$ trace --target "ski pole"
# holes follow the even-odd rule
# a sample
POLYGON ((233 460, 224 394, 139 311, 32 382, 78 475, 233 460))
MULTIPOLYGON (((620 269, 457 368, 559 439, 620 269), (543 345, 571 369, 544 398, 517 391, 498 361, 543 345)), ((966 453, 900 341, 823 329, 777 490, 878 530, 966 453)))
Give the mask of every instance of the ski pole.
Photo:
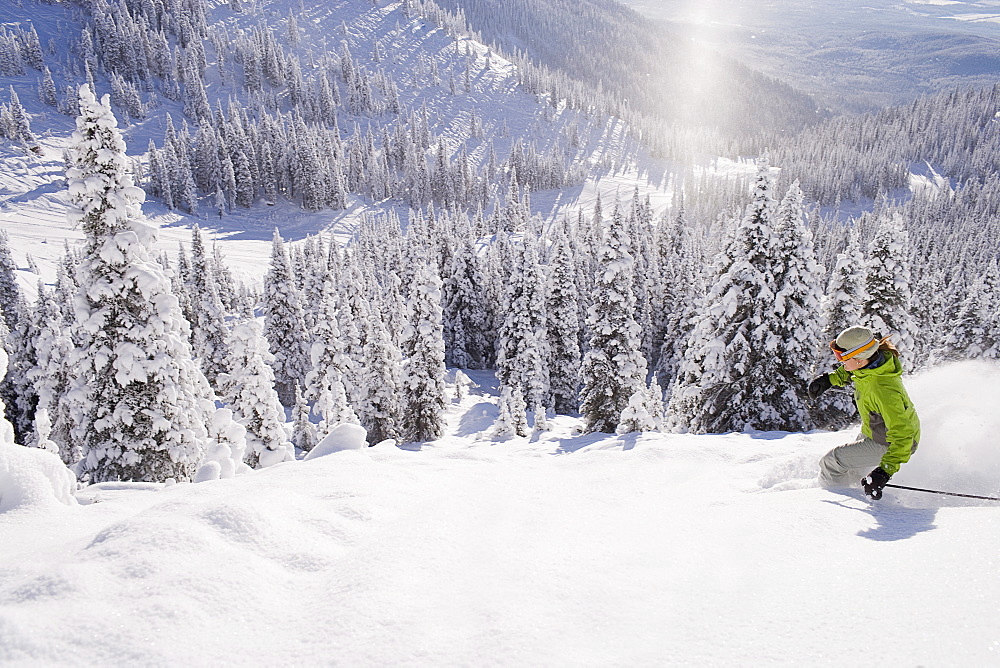
POLYGON ((889 487, 914 491, 967 498, 995 501, 1000 501, 1000 497, 983 496, 950 492, 912 487, 893 484, 886 484, 885 487, 889 487))

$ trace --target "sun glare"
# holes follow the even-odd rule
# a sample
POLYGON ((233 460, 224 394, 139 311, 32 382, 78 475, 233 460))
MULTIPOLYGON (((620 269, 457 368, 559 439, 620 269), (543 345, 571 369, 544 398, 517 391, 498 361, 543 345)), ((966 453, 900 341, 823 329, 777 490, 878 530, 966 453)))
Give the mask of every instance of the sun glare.
POLYGON ((687 0, 682 11, 677 12, 678 20, 684 28, 684 46, 685 86, 679 93, 678 106, 688 114, 700 115, 706 104, 712 104, 720 84, 720 65, 717 55, 720 43, 725 41, 724 32, 739 24, 740 3, 733 0, 687 0))

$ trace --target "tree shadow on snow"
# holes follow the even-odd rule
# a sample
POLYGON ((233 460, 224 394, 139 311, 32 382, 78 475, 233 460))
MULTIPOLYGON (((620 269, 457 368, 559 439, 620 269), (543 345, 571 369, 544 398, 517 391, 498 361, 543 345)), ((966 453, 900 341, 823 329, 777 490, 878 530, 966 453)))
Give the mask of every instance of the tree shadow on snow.
POLYGON ((571 454, 597 443, 607 446, 601 449, 611 449, 620 444, 622 452, 634 449, 640 434, 636 433, 625 434, 609 440, 610 433, 594 432, 557 440, 559 444, 553 454, 571 454))
POLYGON ((876 502, 868 502, 859 489, 836 490, 832 489, 830 491, 861 502, 866 505, 861 507, 840 501, 823 500, 824 502, 866 513, 876 520, 875 526, 858 532, 858 536, 874 541, 887 542, 909 539, 921 533, 936 529, 935 519, 938 508, 912 508, 899 505, 888 499, 876 502))
POLYGON ((456 431, 456 435, 466 437, 488 430, 496 422, 499 412, 497 405, 490 402, 480 402, 469 408, 462 416, 456 431))

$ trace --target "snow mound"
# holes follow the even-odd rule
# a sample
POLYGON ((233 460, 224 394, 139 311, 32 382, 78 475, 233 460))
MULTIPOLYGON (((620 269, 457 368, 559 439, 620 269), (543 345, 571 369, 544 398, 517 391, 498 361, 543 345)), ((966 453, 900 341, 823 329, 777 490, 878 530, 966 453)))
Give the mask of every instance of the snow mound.
MULTIPOLYGON (((58 456, 42 449, 28 448, 15 444, 12 425, 3 417, 4 405, 0 400, 0 513, 17 508, 49 505, 58 502, 72 505, 77 503, 73 495, 76 481, 75 477, 58 456)), ((0 380, 7 372, 8 358, 4 350, 0 347, 0 380)))
POLYGON ((75 477, 58 456, 41 449, 24 447, 8 441, 0 443, 0 513, 19 508, 44 506, 59 503, 76 506, 76 500, 73 495, 76 485, 75 477))
POLYGON ((209 427, 210 439, 202 462, 195 475, 194 482, 203 482, 220 479, 231 478, 240 473, 244 473, 250 470, 243 462, 244 455, 247 448, 245 427, 235 421, 232 410, 224 407, 216 410, 209 427))
POLYGON ((1000 362, 983 360, 974 360, 942 365, 915 375, 905 381, 921 420, 921 440, 917 451, 892 482, 972 494, 995 495, 1000 491, 1000 449, 996 444, 996 436, 1000 431, 1000 362))
POLYGON ((359 425, 346 423, 338 425, 325 437, 306 455, 305 460, 308 460, 345 450, 359 450, 367 447, 367 431, 359 425))

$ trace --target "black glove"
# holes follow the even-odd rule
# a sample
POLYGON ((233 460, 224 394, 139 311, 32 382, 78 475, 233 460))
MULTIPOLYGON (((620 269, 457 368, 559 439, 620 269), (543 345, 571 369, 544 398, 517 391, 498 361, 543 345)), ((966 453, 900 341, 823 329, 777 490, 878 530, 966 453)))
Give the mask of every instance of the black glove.
POLYGON ((823 374, 810 382, 807 389, 808 395, 811 400, 815 400, 822 394, 833 386, 828 374, 823 374))
POLYGON ((892 477, 879 467, 874 469, 868 476, 861 481, 864 490, 865 496, 873 500, 878 500, 882 498, 883 489, 892 477))

